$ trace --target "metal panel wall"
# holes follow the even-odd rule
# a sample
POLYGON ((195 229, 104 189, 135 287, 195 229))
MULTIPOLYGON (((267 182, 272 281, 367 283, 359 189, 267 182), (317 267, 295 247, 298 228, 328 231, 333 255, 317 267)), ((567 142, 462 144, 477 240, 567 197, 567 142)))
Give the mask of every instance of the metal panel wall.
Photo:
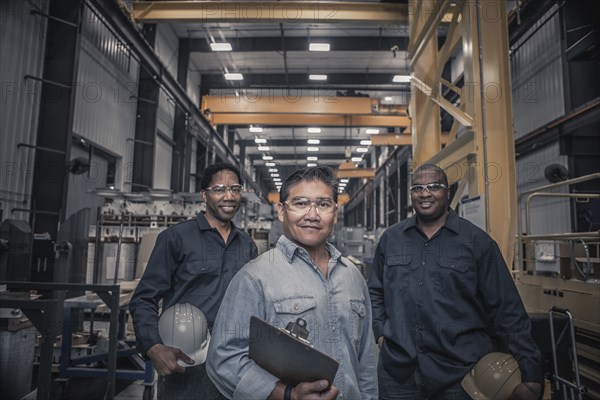
MULTIPOLYGON (((520 193, 541 186, 551 183, 544 177, 544 171, 547 166, 551 164, 560 164, 568 168, 568 157, 560 155, 559 148, 559 143, 556 142, 517 159, 517 192, 520 193)), ((538 198, 531 201, 530 213, 531 229, 531 233, 535 234, 548 233, 562 233, 571 231, 571 226, 570 203, 568 199, 556 198, 538 198)), ((567 193, 569 188, 561 188, 554 191, 558 193, 567 193)), ((521 213, 524 230, 525 224, 524 206, 522 206, 521 213)), ((525 199, 522 200, 524 205, 525 199)))
POLYGON ((116 175, 116 186, 126 191, 131 190, 129 183, 133 159, 133 142, 136 119, 136 95, 139 66, 136 60, 129 54, 128 50, 102 23, 86 6, 83 25, 79 66, 77 81, 78 87, 75 103, 74 122, 73 132, 115 155, 119 158, 116 175))
MULTIPOLYGON (((156 37, 155 50, 166 69, 173 77, 177 77, 178 51, 179 40, 170 25, 164 24, 158 24, 156 37)), ((153 187, 166 189, 170 188, 171 178, 172 152, 172 145, 161 139, 157 138, 155 151, 154 168, 153 187)), ((161 90, 159 96, 159 102, 157 112, 157 129, 172 139, 173 135, 175 111, 175 103, 161 90)))
POLYGON ((2 56, 0 60, 1 81, 0 128, 0 207, 3 211, 2 218, 29 219, 29 214, 10 211, 14 208, 30 208, 35 149, 17 148, 18 143, 35 144, 37 132, 41 90, 41 83, 31 80, 24 80, 25 74, 41 78, 43 71, 46 19, 36 15, 31 15, 29 11, 36 10, 47 14, 48 2, 44 0, 22 1, 17 0, 0 2, 0 47, 2 56))
POLYGON ((512 84, 513 113, 515 133, 515 140, 560 116, 565 114, 560 25, 559 15, 556 4, 513 46, 510 60, 511 64, 512 84))

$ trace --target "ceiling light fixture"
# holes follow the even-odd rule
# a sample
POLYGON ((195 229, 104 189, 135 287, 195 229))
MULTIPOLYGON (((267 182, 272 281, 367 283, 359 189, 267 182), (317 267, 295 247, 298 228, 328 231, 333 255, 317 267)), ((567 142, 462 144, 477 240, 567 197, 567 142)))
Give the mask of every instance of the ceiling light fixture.
POLYGON ((266 161, 265 166, 270 167, 274 166, 277 164, 273 162, 267 162, 266 161))
POLYGON ((266 161, 270 161, 273 160, 273 157, 268 155, 264 155, 263 154, 262 159, 266 161))
MULTIPOLYGON (((263 132, 263 128, 258 126, 250 126, 249 131, 253 133, 258 133, 263 132)), ((265 142, 263 143, 266 143, 266 138, 265 140, 264 138, 265 142)), ((258 143, 260 142, 255 142, 258 143)))
POLYGON ((240 73, 225 73, 224 75, 226 80, 243 80, 243 75, 240 73))
POLYGON ((348 183, 349 181, 349 179, 345 178, 344 179, 340 179, 340 182, 343 183, 348 183))
POLYGON ((319 147, 307 147, 307 151, 310 152, 317 152, 319 151, 319 147))
POLYGON ((395 75, 393 78, 393 82, 396 83, 409 83, 411 79, 410 75, 395 75))
POLYGON ((270 149, 270 147, 268 146, 258 146, 258 150, 261 151, 269 151, 270 149))
POLYGON ((393 99, 393 97, 391 96, 385 96, 384 99, 386 101, 392 101, 393 99))
POLYGON ((372 141, 370 140, 361 140, 360 143, 361 146, 368 146, 372 144, 372 141))
POLYGON ((223 43, 210 43, 211 50, 214 51, 232 51, 232 47, 230 43, 226 42, 221 42, 223 43))
POLYGON ((274 178, 277 178, 281 176, 277 173, 271 173, 271 174, 270 176, 274 178))
POLYGON ((352 157, 351 160, 353 162, 360 162, 362 161, 362 157, 352 157))
POLYGON ((308 156, 307 159, 307 161, 318 161, 318 157, 314 156, 308 156))
POLYGON ((278 169, 276 168, 270 168, 269 167, 268 172, 273 172, 277 173, 278 171, 278 169))
POLYGON ((330 51, 330 44, 328 43, 310 43, 309 46, 309 51, 330 51))
POLYGON ((365 133, 369 135, 372 134, 378 134, 379 132, 379 130, 377 129, 366 129, 365 133))
POLYGON ((254 140, 256 144, 263 144, 267 143, 267 139, 263 138, 255 138, 255 140, 254 140))
POLYGON ((321 128, 315 127, 310 127, 307 129, 308 133, 321 133, 321 128))
POLYGON ((307 163, 306 166, 309 167, 315 167, 318 165, 315 163, 307 163))
POLYGON ((310 74, 309 77, 310 80, 321 81, 326 81, 327 79, 327 75, 323 74, 310 74))
POLYGON ((278 178, 276 177, 272 179, 274 180, 272 181, 277 182, 281 182, 281 178, 278 178))
POLYGON ((316 144, 320 144, 320 140, 318 139, 309 139, 308 138, 307 143, 312 145, 316 144))
POLYGON ((362 147, 358 147, 356 150, 356 152, 361 153, 367 153, 369 149, 367 148, 362 147))

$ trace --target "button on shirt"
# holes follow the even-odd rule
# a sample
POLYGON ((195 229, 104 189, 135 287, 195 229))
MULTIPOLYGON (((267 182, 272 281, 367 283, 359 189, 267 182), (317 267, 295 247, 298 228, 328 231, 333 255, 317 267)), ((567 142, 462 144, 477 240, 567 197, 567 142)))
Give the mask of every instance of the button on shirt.
POLYGON ((373 313, 375 337, 385 337, 381 353, 384 369, 398 381, 403 383, 418 367, 431 396, 450 385, 458 383, 478 360, 493 349, 490 333, 494 330, 508 350, 518 360, 523 380, 542 382, 539 350, 530 335, 530 321, 497 244, 483 231, 451 211, 444 226, 430 239, 417 227, 416 216, 392 226, 383 234, 377 247, 369 282, 373 313))
POLYGON ((158 315, 158 303, 162 297, 164 310, 178 303, 189 303, 199 308, 205 314, 210 328, 213 324, 222 298, 230 281, 243 265, 258 255, 257 247, 250 237, 243 231, 232 224, 232 229, 228 237, 227 244, 216 229, 210 226, 203 213, 199 213, 196 219, 183 222, 169 228, 159 235, 143 275, 130 301, 130 310, 134 323, 139 352, 144 352, 157 343, 162 343, 157 329, 158 315))
POLYGON ((366 282, 354 264, 342 257, 340 252, 328 243, 327 248, 330 255, 327 280, 313 262, 306 250, 298 246, 282 235, 275 248, 265 253, 245 266, 233 279, 228 289, 218 314, 208 352, 207 369, 209 375, 219 390, 229 398, 240 399, 266 399, 275 387, 279 379, 258 366, 248 357, 248 329, 250 317, 254 315, 277 327, 283 328, 300 317, 304 319, 310 332, 308 338, 315 348, 339 361, 340 365, 333 383, 339 389, 341 398, 354 399, 374 399, 378 397, 376 370, 376 349, 371 327, 371 310, 366 282))

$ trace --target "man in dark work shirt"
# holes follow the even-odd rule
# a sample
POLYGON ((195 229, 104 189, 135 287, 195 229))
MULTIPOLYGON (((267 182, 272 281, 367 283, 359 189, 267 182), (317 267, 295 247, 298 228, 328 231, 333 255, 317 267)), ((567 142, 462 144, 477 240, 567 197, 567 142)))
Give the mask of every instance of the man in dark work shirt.
POLYGON ((449 193, 447 176, 438 166, 425 164, 416 170, 410 190, 412 203, 416 215, 389 228, 382 236, 377 247, 368 283, 372 302, 374 333, 381 349, 378 370, 380 399, 439 399, 447 400, 470 399, 460 385, 462 379, 481 358, 492 351, 492 334, 496 335, 518 362, 523 379, 513 392, 514 399, 536 399, 541 392, 543 379, 538 348, 530 335, 530 321, 498 246, 487 233, 448 209, 449 193))
POLYGON ((195 361, 179 349, 162 344, 158 329, 158 304, 162 298, 164 310, 178 303, 191 303, 203 312, 211 329, 224 294, 235 273, 249 261, 258 256, 257 247, 249 236, 231 222, 240 207, 243 188, 239 170, 231 164, 219 163, 210 165, 205 171, 200 184, 201 195, 206 204, 206 212, 199 214, 196 219, 183 222, 169 228, 159 235, 143 275, 133 295, 130 305, 130 311, 133 319, 138 349, 152 361, 159 375, 157 399, 218 399, 223 398, 206 375, 205 364, 185 368, 177 364, 178 358, 191 365, 195 361))

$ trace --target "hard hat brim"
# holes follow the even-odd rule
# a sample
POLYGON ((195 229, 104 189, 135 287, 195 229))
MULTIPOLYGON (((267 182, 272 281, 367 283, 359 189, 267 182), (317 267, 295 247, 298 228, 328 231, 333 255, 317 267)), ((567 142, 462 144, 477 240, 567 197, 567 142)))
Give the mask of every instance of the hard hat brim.
POLYGON ((488 397, 481 393, 480 389, 476 385, 473 378, 470 373, 467 373, 461 382, 461 386, 470 397, 474 400, 490 400, 488 397))
POLYGON ((211 338, 209 330, 207 334, 206 344, 201 348, 192 354, 187 355, 196 362, 193 364, 188 364, 182 360, 177 360, 178 364, 186 368, 195 366, 200 365, 206 362, 207 354, 211 338))

